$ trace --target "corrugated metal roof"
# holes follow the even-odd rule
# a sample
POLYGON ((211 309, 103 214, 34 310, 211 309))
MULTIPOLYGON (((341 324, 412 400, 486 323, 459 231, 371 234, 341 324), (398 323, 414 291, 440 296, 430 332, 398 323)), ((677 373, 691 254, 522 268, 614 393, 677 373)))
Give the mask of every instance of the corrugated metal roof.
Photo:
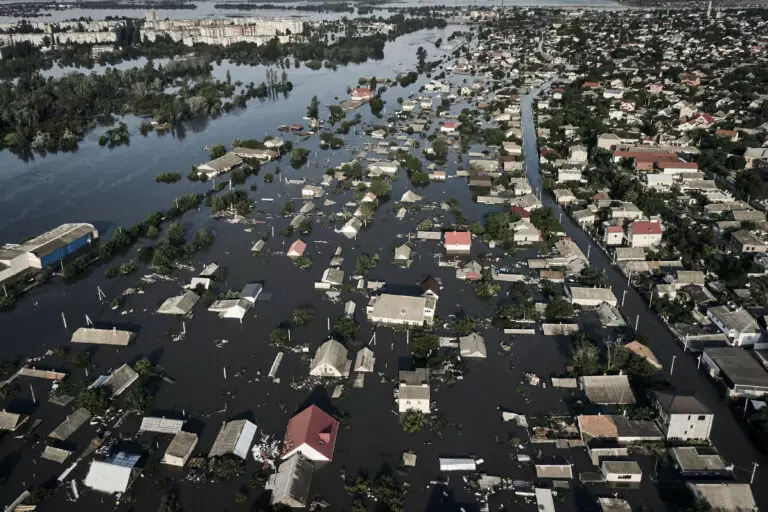
POLYGON ((86 422, 90 419, 91 415, 89 411, 83 407, 74 412, 69 416, 50 433, 49 437, 61 440, 65 440, 69 437, 86 422))
POLYGON ((181 431, 185 420, 165 418, 161 417, 143 417, 139 431, 144 432, 153 432, 171 434, 175 434, 181 431))

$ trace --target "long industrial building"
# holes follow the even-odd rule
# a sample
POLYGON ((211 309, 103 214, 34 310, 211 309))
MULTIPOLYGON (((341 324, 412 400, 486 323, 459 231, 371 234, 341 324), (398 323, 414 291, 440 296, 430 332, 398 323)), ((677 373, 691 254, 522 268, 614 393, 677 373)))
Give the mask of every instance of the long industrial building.
POLYGON ((25 272, 44 269, 59 262, 65 257, 75 252, 89 244, 99 236, 98 232, 93 225, 85 223, 67 223, 20 244, 6 244, 0 248, 0 284, 25 272))

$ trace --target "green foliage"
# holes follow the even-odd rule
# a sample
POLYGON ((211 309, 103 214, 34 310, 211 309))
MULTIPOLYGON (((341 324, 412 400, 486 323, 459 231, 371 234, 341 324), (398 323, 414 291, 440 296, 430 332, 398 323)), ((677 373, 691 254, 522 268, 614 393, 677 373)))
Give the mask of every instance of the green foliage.
POLYGON ((751 170, 743 170, 737 173, 734 182, 734 191, 739 199, 745 200, 749 199, 758 200, 768 198, 768 184, 763 180, 758 172, 750 169, 751 170))
POLYGON ((604 273, 595 267, 585 267, 580 273, 577 278, 578 282, 582 285, 588 287, 608 287, 608 281, 604 273))
POLYGON ((412 434, 419 432, 424 429, 428 422, 427 416, 420 412, 415 410, 410 410, 405 413, 401 426, 405 432, 412 434))
POLYGON ((463 336, 467 335, 475 329, 477 322, 476 318, 469 316, 463 316, 455 321, 453 328, 454 333, 458 336, 463 336))
POLYGON ((291 200, 287 201, 282 205, 281 212, 284 215, 289 215, 295 212, 295 208, 291 200))
POLYGON ((299 147, 294 147, 290 154, 290 163, 293 168, 297 169, 306 163, 309 152, 307 149, 299 147))
POLYGON ((374 96, 370 101, 370 107, 372 115, 378 116, 384 107, 385 101, 378 96, 374 96))
POLYGON ((214 479, 220 481, 230 481, 236 479, 245 472, 245 461, 235 456, 229 455, 213 458, 209 464, 210 471, 214 479))
POLYGON ((77 396, 77 402, 78 406, 87 409, 93 416, 101 416, 105 414, 109 406, 109 394, 106 388, 102 387, 98 387, 100 388, 82 389, 77 396))
POLYGON ((355 275, 365 276, 369 273, 371 269, 375 267, 379 260, 378 254, 373 256, 375 257, 370 257, 366 254, 362 254, 357 258, 354 271, 355 275))
POLYGON ((210 157, 212 160, 220 157, 225 155, 227 151, 225 146, 222 144, 216 144, 211 146, 209 152, 210 157))
POLYGON ((421 363, 426 362, 432 353, 436 352, 439 347, 439 339, 437 335, 426 332, 420 331, 415 333, 411 336, 410 343, 411 353, 416 360, 421 363))
POLYGON ((125 405, 128 410, 136 414, 143 415, 152 407, 153 401, 153 397, 142 388, 135 388, 129 392, 125 399, 125 405))
POLYGON ((542 235, 546 238, 551 238, 556 233, 562 232, 563 230, 557 218, 555 217, 554 212, 551 208, 547 207, 543 208, 538 208, 531 211, 530 218, 531 223, 542 232, 542 235))
POLYGON ((290 346, 290 337, 287 328, 278 327, 273 329, 270 334, 270 344, 278 348, 284 348, 290 346))
POLYGON ((274 175, 271 173, 266 173, 264 176, 264 182, 267 183, 272 183, 274 180, 274 175))
POLYGON ((396 481, 393 477, 386 475, 380 475, 374 482, 372 489, 372 493, 377 503, 386 508, 383 509, 391 512, 404 512, 405 491, 405 487, 396 481))
POLYGON ((385 197, 389 195, 391 191, 391 185, 388 179, 380 178, 373 178, 371 182, 370 191, 379 198, 385 197))
POLYGON ((312 321, 315 317, 315 310, 310 307, 302 307, 294 310, 292 316, 292 321, 293 325, 298 326, 306 325, 312 321))
POLYGON ((88 351, 84 351, 76 354, 72 357, 72 363, 74 367, 79 368, 84 368, 90 366, 91 362, 91 356, 88 351))
POLYGON ((308 270, 312 265, 312 261, 306 256, 300 256, 293 259, 293 263, 297 266, 302 270, 308 270))
POLYGON ((147 228, 146 237, 151 239, 155 239, 159 237, 161 232, 159 227, 152 225, 147 228))
POLYGON ((426 219, 422 221, 417 225, 417 230, 422 231, 428 231, 432 229, 434 225, 434 222, 430 219, 426 219))
POLYGON ((173 183, 180 181, 182 177, 181 173, 177 172, 172 172, 168 171, 160 174, 161 175, 156 176, 155 181, 158 183, 164 183, 168 184, 173 183))
POLYGON ((520 220, 520 215, 505 211, 489 213, 485 218, 484 233, 484 238, 489 241, 494 240, 506 246, 512 245, 514 232, 509 227, 510 223, 520 220))
POLYGON ((313 96, 310 104, 307 110, 307 117, 314 119, 319 119, 319 101, 317 96, 313 96))
POLYGON ((334 334, 339 337, 342 341, 346 341, 355 339, 359 330, 358 324, 351 318, 345 315, 341 315, 337 320, 334 326, 334 334))
POLYGON ((448 152, 449 147, 446 141, 443 138, 439 137, 432 142, 432 149, 434 153, 434 156, 437 162, 444 162, 448 152))
POLYGON ((580 337, 576 342, 573 348, 572 356, 572 360, 577 372, 581 376, 587 376, 599 374, 601 372, 600 361, 599 363, 600 356, 598 348, 590 341, 584 337, 580 337))
POLYGON ((153 375, 155 372, 155 367, 148 358, 143 358, 135 363, 134 369, 140 376, 145 377, 153 375))
POLYGON ((329 108, 330 112, 330 116, 329 121, 332 126, 339 122, 344 120, 346 118, 346 114, 343 109, 340 105, 330 105, 329 108))
POLYGON ((574 312, 573 306, 568 301, 561 297, 555 299, 547 305, 545 312, 545 317, 550 321, 560 321, 572 319, 574 312))

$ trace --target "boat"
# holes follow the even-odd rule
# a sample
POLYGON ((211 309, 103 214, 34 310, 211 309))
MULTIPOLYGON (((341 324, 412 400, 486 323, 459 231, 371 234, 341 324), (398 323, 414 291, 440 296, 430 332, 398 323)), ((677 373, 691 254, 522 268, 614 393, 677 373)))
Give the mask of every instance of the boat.
POLYGON ((289 129, 288 125, 280 125, 278 128, 278 130, 282 132, 286 132, 290 130, 289 129))

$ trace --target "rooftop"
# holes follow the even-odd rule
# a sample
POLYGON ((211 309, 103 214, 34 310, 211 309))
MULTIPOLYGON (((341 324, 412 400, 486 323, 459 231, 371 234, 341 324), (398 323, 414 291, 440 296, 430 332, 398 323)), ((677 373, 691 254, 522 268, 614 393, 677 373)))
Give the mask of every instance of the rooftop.
POLYGON ((668 414, 711 414, 710 410, 692 394, 678 394, 673 392, 655 391, 654 394, 656 399, 664 411, 668 414))
POLYGON ((53 252, 82 237, 92 233, 96 235, 96 230, 93 225, 85 223, 70 223, 63 224, 56 228, 31 239, 19 245, 16 249, 25 252, 30 252, 40 257, 44 256, 53 252))
POLYGON ((581 386, 590 401, 596 404, 634 404, 636 400, 626 375, 603 375, 601 376, 587 376, 579 378, 581 386))
POLYGON ((768 390, 768 373, 764 367, 748 352, 743 349, 732 347, 713 347, 704 350, 704 354, 716 364, 720 370, 734 385, 764 387, 768 390))
POLYGON ((337 420, 315 405, 311 405, 293 417, 288 424, 281 455, 284 457, 292 452, 297 448, 305 445, 320 454, 324 459, 331 460, 333 456, 339 424, 337 420))

